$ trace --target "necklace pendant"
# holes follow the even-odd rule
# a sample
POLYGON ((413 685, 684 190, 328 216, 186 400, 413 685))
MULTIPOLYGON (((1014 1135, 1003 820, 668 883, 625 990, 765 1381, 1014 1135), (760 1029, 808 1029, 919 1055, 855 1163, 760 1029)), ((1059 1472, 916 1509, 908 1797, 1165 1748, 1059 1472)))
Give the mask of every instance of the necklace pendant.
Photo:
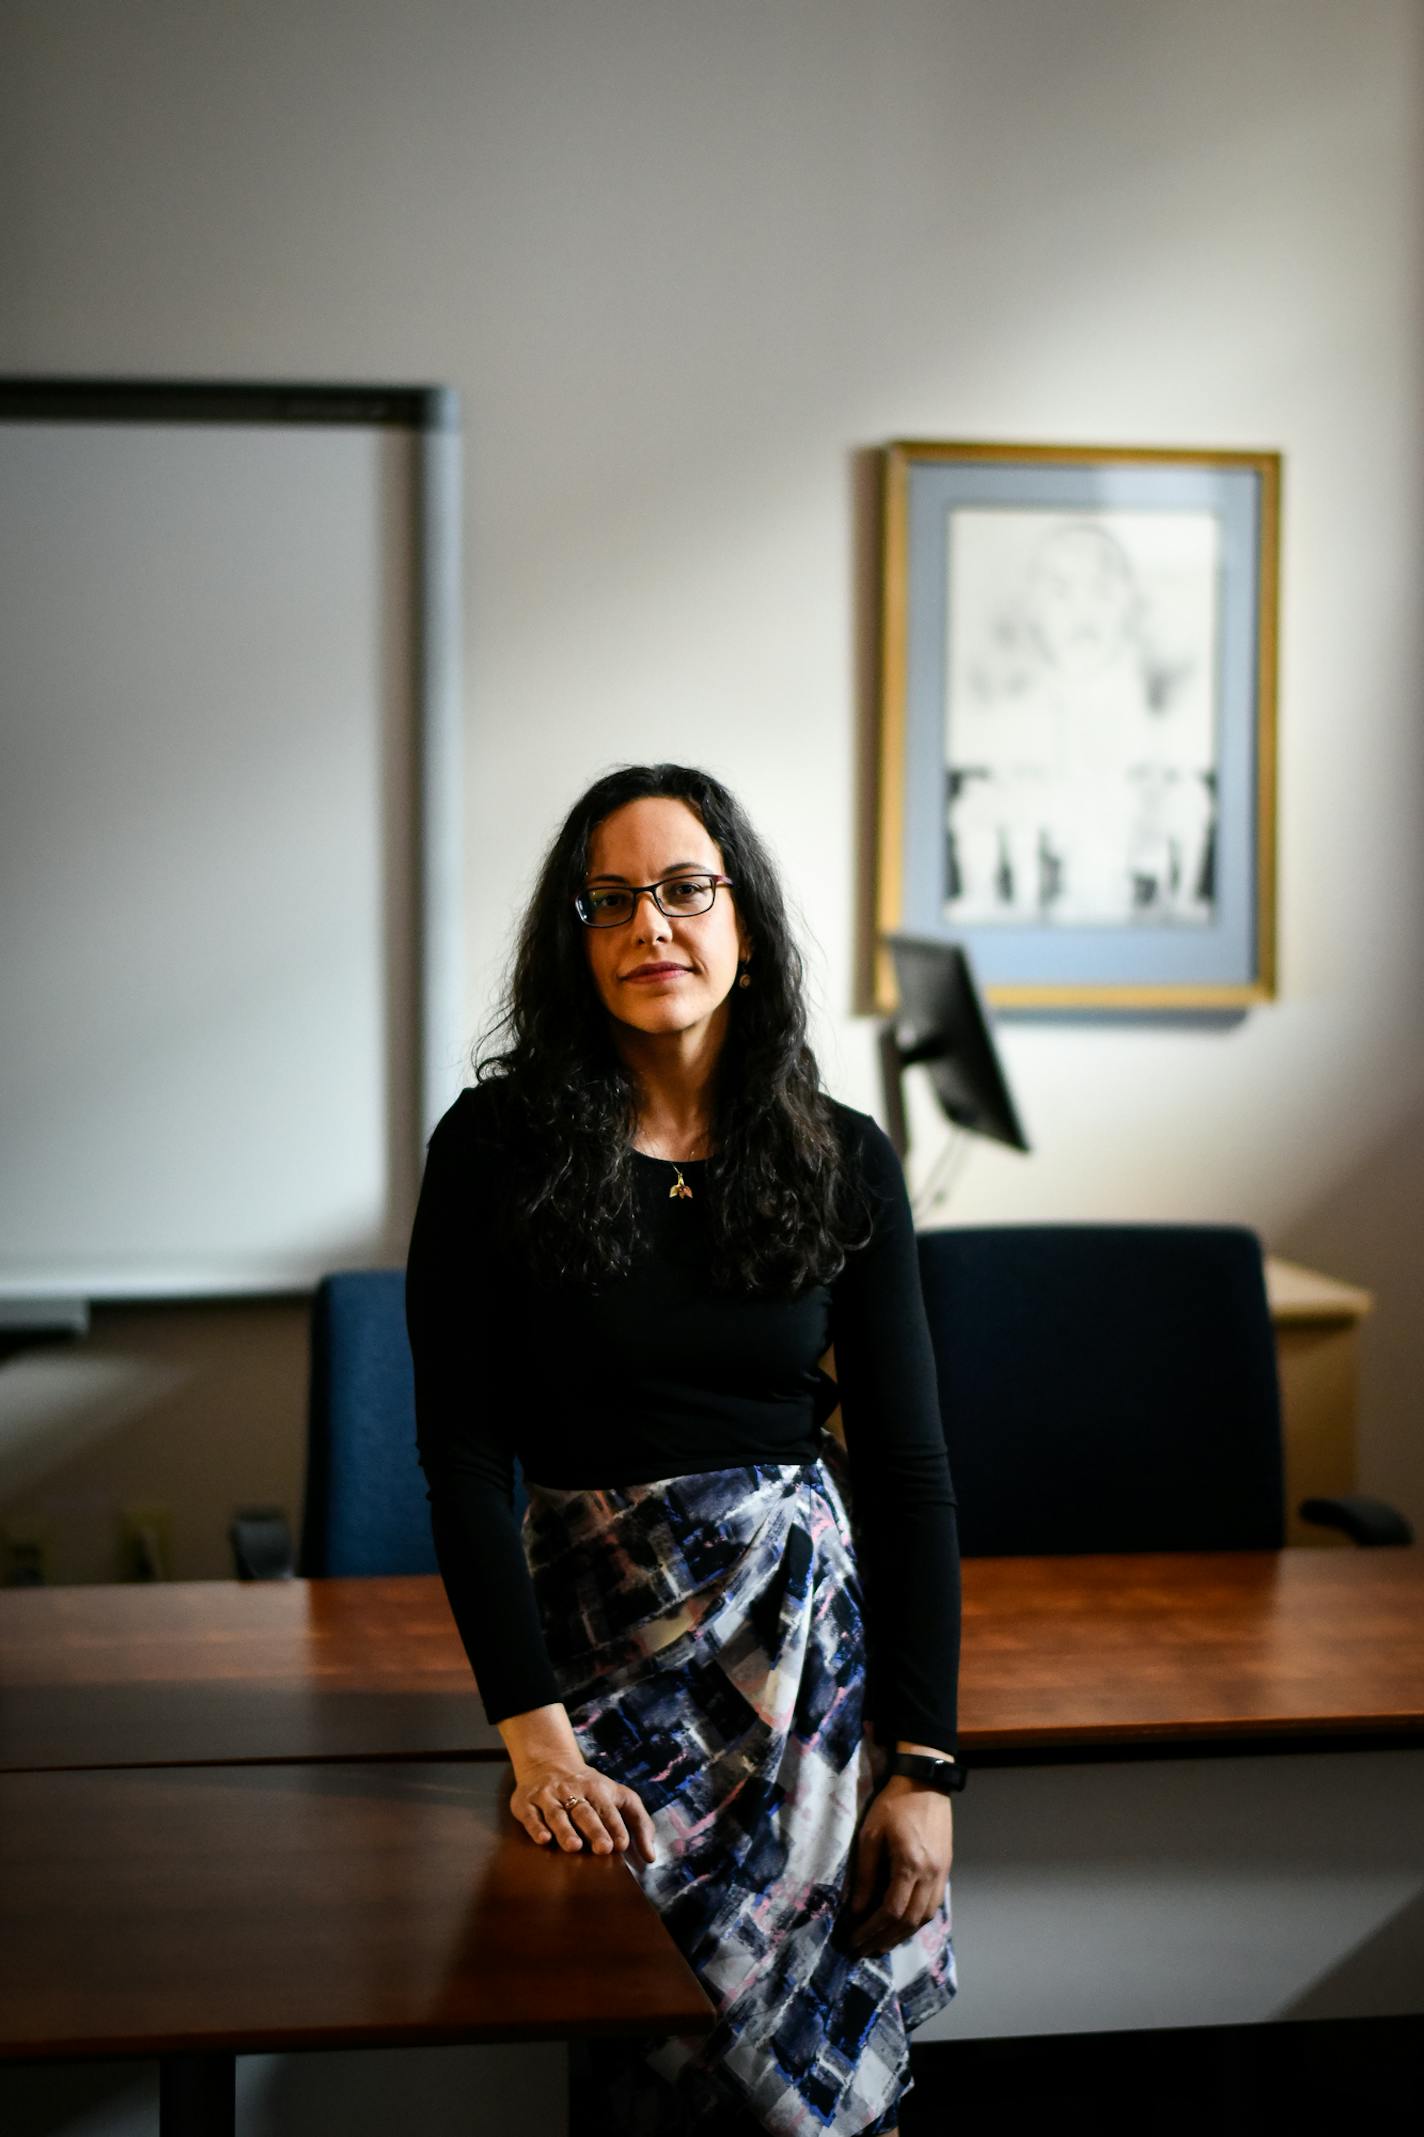
POLYGON ((679 1167, 675 1163, 676 1179, 669 1191, 669 1199, 693 1199, 692 1190, 686 1183, 679 1167))

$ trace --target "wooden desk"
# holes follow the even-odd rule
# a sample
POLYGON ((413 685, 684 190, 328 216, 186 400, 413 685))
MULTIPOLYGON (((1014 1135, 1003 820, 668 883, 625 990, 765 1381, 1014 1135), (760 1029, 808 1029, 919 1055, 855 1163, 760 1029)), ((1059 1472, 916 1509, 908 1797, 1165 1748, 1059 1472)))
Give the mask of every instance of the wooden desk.
POLYGON ((621 1858, 537 1850, 507 1817, 508 1770, 489 1761, 295 1764, 0 1775, 0 2058, 150 2056, 167 2058, 164 2130, 232 2131, 233 2055, 259 2049, 571 2038, 587 2034, 706 2030, 712 2009, 621 1858))
MULTIPOLYGON (((966 1559, 960 1735, 967 1757, 1013 1748, 1055 1755, 1066 1745, 1097 1751, 1136 1742, 1181 1745, 1255 1736, 1401 1739, 1424 1730, 1424 1549, 966 1559)), ((242 1584, 225 1582, 13 1591, 0 1595, 0 1769, 155 1766, 336 1759, 504 1758, 498 1734, 485 1723, 438 1576, 242 1584)))
POLYGON ((438 1577, 93 1586, 0 1592, 0 1769, 444 1756, 504 1757, 500 1736, 486 1721, 438 1577))
MULTIPOLYGON (((956 1807, 955 1924, 962 1990, 926 2040, 1374 2014, 1424 2005, 1424 1552, 1424 1548, 966 1560, 960 1738, 974 1778, 956 1807)), ((274 1584, 13 1593, 0 1597, 0 1706, 11 1764, 212 1755, 220 1745, 294 1758, 298 1747, 363 1741, 383 1751, 382 1785, 398 1788, 432 1751, 469 1743, 467 1671, 437 1577, 412 1580, 274 1584), (215 1655, 223 1672, 216 1688, 204 1672, 215 1655)), ((440 1771, 465 1783, 503 1769, 469 1757, 440 1771)), ((312 1764, 277 1774, 338 1775, 350 1768, 312 1764)), ((36 1792, 91 1777, 39 1775, 36 1792)), ((2 1808, 19 1774, 0 1778, 2 1808)))
POLYGON ((1266 1262, 1266 1282, 1275 1334, 1281 1392, 1287 1499, 1286 1542, 1351 1549, 1348 1538, 1301 1521, 1294 1511, 1303 1497, 1340 1495, 1355 1490, 1357 1482, 1356 1439, 1359 1369, 1359 1327, 1374 1305, 1369 1292, 1271 1255, 1266 1262))
POLYGON ((974 1773, 957 1805, 953 1905, 960 1994, 917 2035, 923 2043, 1399 2016, 1424 2012, 1424 1548, 967 1561, 961 1736, 974 1773))
POLYGON ((990 1753, 1014 1751, 1054 1760, 1066 1752, 1109 1757, 1139 1745, 1164 1751, 1300 1747, 1309 1742, 1424 1744, 1424 1546, 1321 1552, 1308 1550, 970 1559, 963 1566, 964 1623, 960 1697, 961 1743, 971 1764, 990 1753))

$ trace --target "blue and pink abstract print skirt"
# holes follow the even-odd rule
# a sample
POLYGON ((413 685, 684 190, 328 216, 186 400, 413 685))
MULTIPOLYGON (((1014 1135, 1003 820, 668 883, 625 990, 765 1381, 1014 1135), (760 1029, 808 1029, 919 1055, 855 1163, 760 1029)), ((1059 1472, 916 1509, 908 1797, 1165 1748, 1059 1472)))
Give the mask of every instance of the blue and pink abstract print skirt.
POLYGON ((777 2137, 862 2137, 894 2127, 909 2080, 908 2033, 957 1992, 949 1897, 933 1920, 889 1954, 857 1957, 850 1948, 849 1894, 854 1836, 883 1757, 863 1732, 865 1649, 861 1591, 839 1446, 828 1437, 825 1458, 794 1465, 761 1464, 603 1490, 553 1490, 530 1481, 523 1541, 559 1686, 586 1761, 636 1790, 656 1825, 657 1861, 647 1866, 631 1847, 626 1857, 719 2014, 708 2036, 594 2046, 590 2058, 614 2128, 633 2137, 777 2132, 777 2137))

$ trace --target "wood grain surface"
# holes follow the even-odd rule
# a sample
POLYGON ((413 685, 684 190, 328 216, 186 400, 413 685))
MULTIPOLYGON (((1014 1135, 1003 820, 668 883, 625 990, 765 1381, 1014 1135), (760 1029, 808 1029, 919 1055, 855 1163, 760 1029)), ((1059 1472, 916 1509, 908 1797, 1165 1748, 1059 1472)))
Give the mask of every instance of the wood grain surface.
POLYGON ((235 1581, 61 1587, 0 1591, 0 1769, 236 1762, 255 1760, 505 1755, 498 1733, 487 1723, 438 1576, 240 1583, 235 1581))
MULTIPOLYGON (((1006 1748, 1189 1743, 1319 1733, 1406 1738, 1424 1733, 1424 1546, 1404 1548, 966 1559, 963 1569, 964 1621, 959 1709, 965 1756, 1006 1748)), ((437 1576, 394 1579, 171 1584, 0 1593, 0 1769, 360 1758, 503 1757, 499 1736, 485 1721, 437 1576)))
POLYGON ((1222 1552, 982 1559, 965 1562, 960 1711, 965 1752, 1012 1746, 1110 1748, 1134 1742, 1174 1745, 1321 1734, 1405 1741, 1424 1735, 1424 1548, 1413 1546, 1325 1552, 1302 1546, 1275 1553, 1222 1552))
POLYGON ((0 2057, 76 2057, 518 2039, 706 2030, 711 2008, 622 1858, 548 1852, 529 1841, 508 1815, 509 1770, 490 1762, 344 1763, 0 1775, 0 2057))

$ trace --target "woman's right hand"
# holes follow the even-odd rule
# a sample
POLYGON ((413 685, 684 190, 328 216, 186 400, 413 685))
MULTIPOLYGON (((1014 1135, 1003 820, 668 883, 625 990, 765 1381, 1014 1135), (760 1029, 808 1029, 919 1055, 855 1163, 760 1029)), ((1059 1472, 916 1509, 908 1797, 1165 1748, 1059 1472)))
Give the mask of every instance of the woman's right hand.
POLYGON ((564 1757, 531 1763, 518 1772, 510 1806, 513 1814, 537 1844, 546 1845, 552 1840, 567 1852, 580 1851, 585 1843, 597 1854, 626 1851, 633 1838, 645 1863, 655 1858, 654 1824, 636 1792, 574 1758, 564 1757))

